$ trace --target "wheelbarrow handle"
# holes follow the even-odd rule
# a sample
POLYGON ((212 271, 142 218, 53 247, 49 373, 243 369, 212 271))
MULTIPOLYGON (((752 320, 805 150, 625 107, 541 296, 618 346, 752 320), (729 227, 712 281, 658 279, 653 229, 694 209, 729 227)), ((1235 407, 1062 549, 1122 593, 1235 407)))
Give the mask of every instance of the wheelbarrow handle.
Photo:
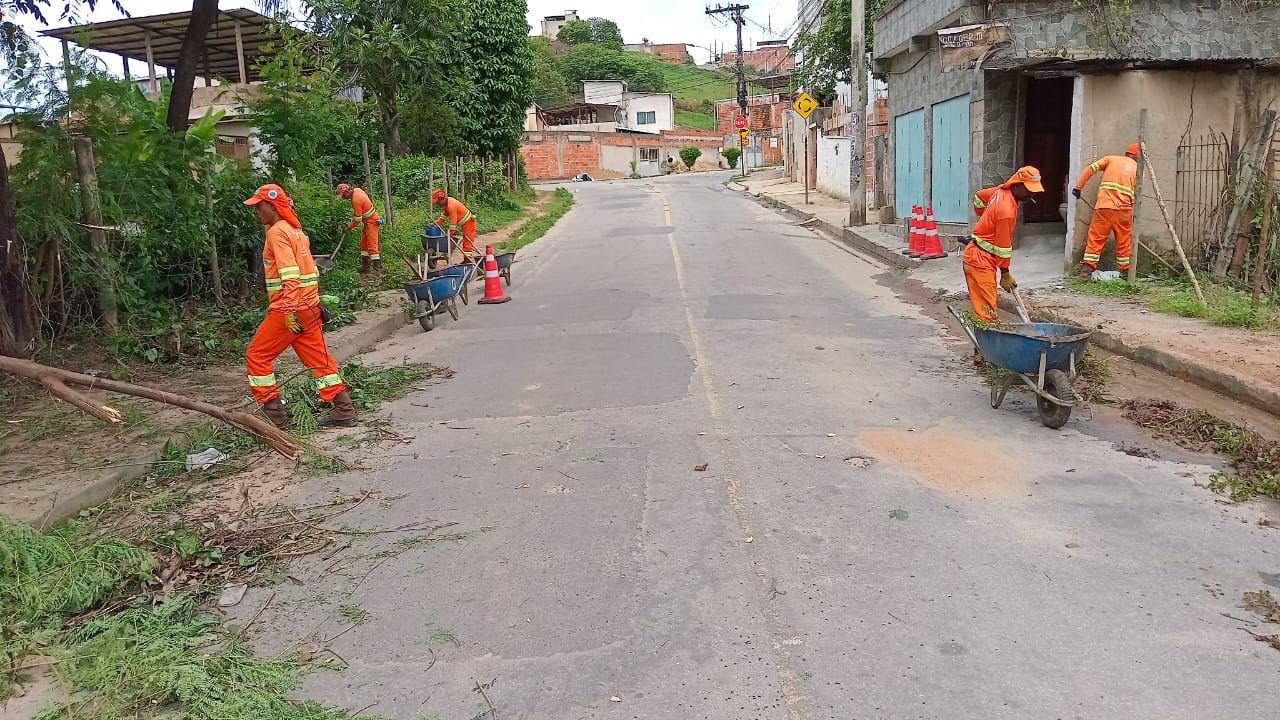
POLYGON ((947 308, 950 313, 956 318, 975 347, 979 352, 981 351, 975 334, 969 325, 959 313, 953 305, 948 305, 947 308))
POLYGON ((1025 324, 1032 324, 1032 321, 1030 317, 1024 301, 1016 285, 1011 292, 1015 300, 1019 316, 1025 324))

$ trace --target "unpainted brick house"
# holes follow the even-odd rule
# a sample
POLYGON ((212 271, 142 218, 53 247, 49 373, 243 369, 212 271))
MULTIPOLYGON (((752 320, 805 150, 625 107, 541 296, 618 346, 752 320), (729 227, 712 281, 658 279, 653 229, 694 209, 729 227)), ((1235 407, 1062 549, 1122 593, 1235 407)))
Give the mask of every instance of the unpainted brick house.
MULTIPOLYGON (((1042 171, 1047 196, 1025 209, 1022 237, 1043 239, 1061 249, 1068 264, 1078 260, 1086 230, 1068 193, 1082 167, 1102 154, 1119 154, 1139 137, 1141 111, 1146 110, 1144 134, 1161 192, 1175 212, 1179 232, 1192 244, 1203 240, 1206 210, 1220 195, 1227 162, 1269 107, 1280 107, 1280 7, 1241 0, 1131 0, 1132 14, 1114 10, 1106 0, 898 0, 887 5, 875 19, 874 70, 888 81, 890 147, 882 171, 887 180, 885 204, 899 220, 915 205, 931 206, 939 219, 962 233, 972 219, 971 196, 976 189, 1002 182, 1019 166, 1030 163, 1042 171)), ((1172 246, 1148 183, 1142 187, 1136 231, 1147 243, 1161 250, 1172 246)))

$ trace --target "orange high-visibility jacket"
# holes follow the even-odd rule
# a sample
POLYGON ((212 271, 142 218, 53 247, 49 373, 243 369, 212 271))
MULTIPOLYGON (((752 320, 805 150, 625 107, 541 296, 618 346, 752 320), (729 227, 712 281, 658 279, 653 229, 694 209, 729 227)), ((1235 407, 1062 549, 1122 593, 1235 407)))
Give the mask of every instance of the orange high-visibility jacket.
POLYGON ((347 230, 353 229, 362 222, 369 224, 376 224, 380 218, 379 214, 375 211, 372 200, 366 192, 359 188, 353 188, 350 200, 353 210, 353 219, 349 224, 347 230))
POLYGON ((978 217, 982 216, 987 206, 991 201, 992 197, 1001 189, 999 185, 981 189, 976 192, 973 199, 974 210, 978 217))
POLYGON ((318 269, 312 257, 307 234, 282 220, 267 229, 263 252, 264 272, 269 302, 269 312, 288 312, 319 305, 318 269))
POLYGON ((1012 240, 1020 206, 1009 190, 1004 188, 997 188, 997 192, 993 193, 972 232, 972 242, 995 258, 995 267, 1008 269, 1012 254, 1012 240))
POLYGON ((448 197, 445 204, 444 213, 436 220, 436 224, 440 224, 447 229, 460 229, 466 223, 475 218, 467 207, 453 197, 448 197), (448 224, 444 224, 447 219, 448 224))
POLYGON ((1094 209, 1114 209, 1131 210, 1133 206, 1138 165, 1136 160, 1125 156, 1113 156, 1103 157, 1086 167, 1082 173, 1076 185, 1076 189, 1082 189, 1096 172, 1103 172, 1102 179, 1094 209))

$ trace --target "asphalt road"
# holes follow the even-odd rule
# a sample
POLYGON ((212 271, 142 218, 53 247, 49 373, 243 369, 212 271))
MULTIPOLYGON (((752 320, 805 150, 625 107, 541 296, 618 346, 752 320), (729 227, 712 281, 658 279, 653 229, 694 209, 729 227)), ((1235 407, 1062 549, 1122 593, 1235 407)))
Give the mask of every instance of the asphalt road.
POLYGON ((408 327, 372 359, 446 364, 458 374, 394 404, 392 429, 412 441, 377 445, 374 470, 311 480, 299 501, 375 488, 381 495, 342 518, 363 529, 454 523, 431 542, 409 530, 356 538, 345 565, 313 557, 300 565, 253 630, 263 648, 285 650, 309 637, 339 653, 349 669, 308 675, 301 695, 388 717, 540 719, 613 718, 808 719, 961 718, 1280 718, 1280 654, 1243 631, 1242 592, 1269 588, 1280 596, 1280 532, 1256 524, 1265 507, 1225 505, 1201 486, 1210 470, 1118 452, 1113 430, 1082 412, 1058 433, 1041 427, 1025 392, 995 411, 958 338, 883 282, 885 270, 723 187, 724 174, 574 185, 577 207, 516 265, 511 304, 467 308, 429 334, 408 327), (370 618, 344 633, 343 603, 361 606, 370 618))

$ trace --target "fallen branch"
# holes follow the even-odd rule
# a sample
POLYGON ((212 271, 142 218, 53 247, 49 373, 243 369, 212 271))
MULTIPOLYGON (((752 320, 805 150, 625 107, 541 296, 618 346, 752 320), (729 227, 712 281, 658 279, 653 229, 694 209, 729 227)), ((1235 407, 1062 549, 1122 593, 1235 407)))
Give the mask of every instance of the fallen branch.
POLYGON ((242 429, 257 437, 277 452, 291 460, 297 459, 302 448, 301 442, 294 436, 277 428, 261 418, 242 412, 226 410, 213 405, 164 391, 114 380, 86 375, 13 357, 0 355, 0 370, 40 382, 55 397, 79 408, 97 418, 112 424, 123 424, 123 415, 113 408, 95 403, 69 386, 76 386, 134 396, 205 414, 242 429))

